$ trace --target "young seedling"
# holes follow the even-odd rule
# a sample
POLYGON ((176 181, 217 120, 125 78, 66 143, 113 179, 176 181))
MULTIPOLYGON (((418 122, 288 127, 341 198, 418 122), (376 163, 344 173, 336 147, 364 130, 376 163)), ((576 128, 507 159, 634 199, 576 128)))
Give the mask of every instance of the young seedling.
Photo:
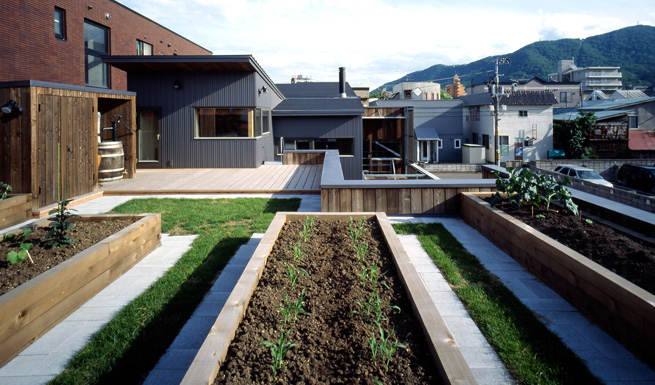
POLYGON ((22 242, 32 233, 32 229, 25 228, 27 229, 22 229, 20 234, 16 235, 12 234, 7 234, 3 237, 3 241, 15 241, 17 246, 21 249, 17 252, 15 251, 11 251, 7 254, 6 258, 10 263, 15 264, 22 262, 25 258, 29 258, 30 262, 34 264, 34 261, 30 255, 29 251, 33 246, 33 244, 28 242, 22 242))
POLYGON ((385 336, 384 331, 380 325, 378 325, 380 336, 380 342, 377 346, 384 360, 385 370, 388 371, 391 358, 398 348, 406 348, 406 346, 398 342, 395 336, 393 342, 390 340, 394 333, 393 329, 385 336))
POLYGON ((299 262, 302 260, 305 255, 302 250, 302 245, 303 244, 299 243, 293 246, 293 256, 294 262, 298 263, 299 262))
POLYGON ((270 366, 272 369, 275 377, 277 377, 278 370, 284 367, 283 361, 290 349, 298 345, 296 344, 287 342, 288 336, 290 329, 285 332, 281 331, 280 336, 277 343, 272 342, 268 341, 260 341, 261 346, 270 347, 272 358, 272 362, 270 366))
POLYGON ((51 229, 43 243, 45 245, 55 248, 76 243, 73 239, 68 236, 68 231, 73 232, 74 230, 72 223, 67 219, 78 216, 71 213, 71 209, 67 209, 67 205, 72 201, 70 200, 63 199, 57 202, 57 208, 50 211, 49 214, 54 214, 53 216, 47 219, 51 220, 50 225, 51 229))
POLYGON ((299 277, 302 275, 308 276, 308 274, 306 270, 295 265, 291 264, 285 262, 287 267, 287 276, 289 280, 292 290, 297 285, 299 277))

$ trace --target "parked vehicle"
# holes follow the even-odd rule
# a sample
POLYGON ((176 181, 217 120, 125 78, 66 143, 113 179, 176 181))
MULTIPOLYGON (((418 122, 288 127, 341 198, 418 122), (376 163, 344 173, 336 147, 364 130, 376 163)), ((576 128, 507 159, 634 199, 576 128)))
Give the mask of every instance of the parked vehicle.
POLYGON ((567 176, 602 185, 609 187, 613 187, 613 184, 606 180, 601 177, 598 173, 591 169, 585 167, 570 165, 558 165, 554 171, 567 176))
POLYGON ((623 164, 619 169, 617 176, 618 183, 624 186, 649 193, 655 194, 655 166, 643 166, 631 164, 623 164))

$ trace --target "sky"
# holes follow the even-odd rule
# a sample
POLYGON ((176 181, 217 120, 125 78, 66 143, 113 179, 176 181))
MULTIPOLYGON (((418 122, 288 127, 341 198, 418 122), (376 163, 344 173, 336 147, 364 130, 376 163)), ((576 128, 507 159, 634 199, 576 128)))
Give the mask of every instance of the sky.
MULTIPOLYGON (((375 88, 385 83, 437 64, 451 65, 464 64, 487 57, 508 54, 536 41, 566 38, 583 38, 638 24, 655 26, 655 6, 652 0, 567 0, 534 1, 528 0, 493 1, 483 0, 436 1, 422 0, 211 0, 117 0, 126 6, 218 55, 252 54, 274 83, 289 83, 293 75, 302 75, 317 81, 338 81, 338 67, 345 67, 347 80, 351 86, 375 88)), ((436 80, 447 85, 451 80, 436 80)))

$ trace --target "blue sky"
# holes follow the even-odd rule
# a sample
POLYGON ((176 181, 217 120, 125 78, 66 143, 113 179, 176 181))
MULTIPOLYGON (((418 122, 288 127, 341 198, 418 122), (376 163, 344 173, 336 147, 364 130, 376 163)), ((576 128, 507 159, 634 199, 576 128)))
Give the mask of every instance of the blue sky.
POLYGON ((423 69, 435 64, 463 64, 486 57, 509 53, 535 41, 565 38, 583 38, 638 24, 655 26, 655 5, 652 0, 579 1, 575 0, 527 1, 472 1, 334 0, 319 1, 229 0, 117 0, 121 3, 219 55, 236 54, 252 54, 275 83, 289 83, 292 75, 302 74, 318 81, 338 81, 338 67, 347 67, 347 79, 352 86, 368 86, 373 88, 411 72, 423 69))

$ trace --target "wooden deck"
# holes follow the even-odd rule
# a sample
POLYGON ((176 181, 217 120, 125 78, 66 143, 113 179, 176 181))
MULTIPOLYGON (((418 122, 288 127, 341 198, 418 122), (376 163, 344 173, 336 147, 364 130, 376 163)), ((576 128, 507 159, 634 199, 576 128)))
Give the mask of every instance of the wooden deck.
POLYGON ((316 194, 320 193, 320 185, 322 166, 314 165, 263 165, 257 168, 237 169, 137 169, 136 178, 132 179, 124 179, 117 182, 102 184, 98 189, 104 191, 105 195, 177 194, 247 193, 309 193, 316 194))

